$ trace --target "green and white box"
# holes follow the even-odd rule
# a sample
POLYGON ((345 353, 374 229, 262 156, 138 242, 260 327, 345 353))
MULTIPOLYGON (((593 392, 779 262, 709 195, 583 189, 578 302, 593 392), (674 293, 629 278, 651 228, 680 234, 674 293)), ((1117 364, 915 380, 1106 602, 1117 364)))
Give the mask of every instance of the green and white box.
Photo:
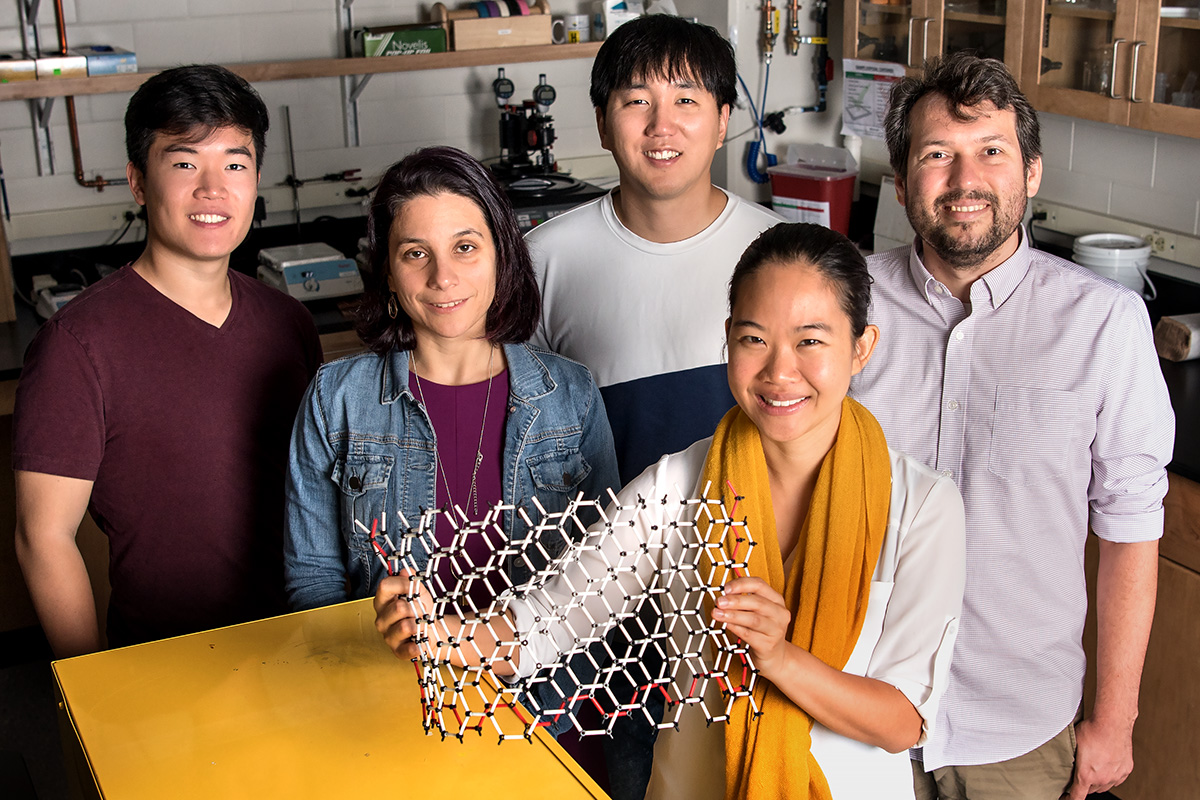
POLYGON ((439 25, 431 24, 415 24, 361 29, 363 54, 368 57, 435 53, 447 51, 447 42, 445 29, 439 25))

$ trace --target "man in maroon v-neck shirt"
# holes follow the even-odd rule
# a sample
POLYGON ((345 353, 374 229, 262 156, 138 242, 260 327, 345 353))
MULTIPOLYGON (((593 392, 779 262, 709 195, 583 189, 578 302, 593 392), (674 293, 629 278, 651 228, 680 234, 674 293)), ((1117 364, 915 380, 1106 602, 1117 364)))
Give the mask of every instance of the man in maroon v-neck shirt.
POLYGON ((229 269, 229 258, 252 224, 268 111, 247 82, 218 66, 194 66, 168 70, 148 80, 131 99, 126 115, 127 173, 134 199, 147 210, 147 245, 140 258, 83 292, 44 326, 28 349, 16 397, 13 454, 17 500, 16 551, 45 634, 58 658, 102 648, 88 575, 74 537, 86 509, 109 538, 111 595, 107 629, 109 645, 120 646, 283 613, 282 561, 283 487, 289 434, 300 398, 322 358, 313 319, 298 301, 229 269))

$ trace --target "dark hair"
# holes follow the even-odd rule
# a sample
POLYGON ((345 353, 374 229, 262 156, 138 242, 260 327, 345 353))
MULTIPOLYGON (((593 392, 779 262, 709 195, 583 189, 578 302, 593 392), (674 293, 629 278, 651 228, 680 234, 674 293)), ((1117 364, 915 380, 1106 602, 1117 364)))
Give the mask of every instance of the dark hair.
POLYGON ((610 34, 599 50, 592 67, 590 95, 593 105, 602 112, 606 111, 609 98, 613 92, 627 88, 637 81, 655 78, 671 81, 696 79, 716 100, 719 108, 733 106, 737 98, 737 67, 733 47, 714 28, 670 15, 654 14, 635 19, 623 24, 610 34))
POLYGON ((265 138, 269 125, 268 112, 260 96, 246 80, 218 65, 190 65, 166 70, 148 78, 132 96, 125 114, 126 144, 128 159, 140 172, 145 173, 149 151, 155 135, 190 136, 189 142, 201 142, 216 129, 230 127, 242 129, 251 135, 255 152, 256 168, 260 170, 265 149, 265 138))
POLYGON ((457 195, 473 201, 486 219, 496 252, 496 285, 494 298, 485 318, 485 336, 490 342, 501 344, 526 342, 532 335, 540 318, 541 302, 531 258, 508 199, 488 169, 463 151, 450 147, 428 147, 411 153, 387 169, 371 202, 368 217, 367 256, 370 269, 358 311, 357 331, 371 350, 383 356, 393 349, 412 350, 416 343, 414 326, 402 307, 394 320, 386 312, 392 293, 387 283, 390 269, 389 237, 393 222, 405 203, 418 196, 457 195))
POLYGON ((943 97, 954 115, 964 122, 977 118, 969 110, 987 101, 1000 110, 1013 110, 1016 116, 1016 132, 1026 170, 1041 156, 1040 126, 1037 114, 1004 64, 999 60, 981 57, 969 51, 960 51, 927 61, 921 77, 906 77, 893 87, 885 122, 886 139, 892 168, 900 179, 906 178, 907 163, 911 142, 911 113, 917 102, 927 95, 934 94, 943 97))
POLYGON ((872 282, 865 259, 852 242, 841 234, 819 225, 808 223, 780 223, 762 232, 745 250, 734 270, 729 283, 729 308, 732 315, 741 283, 768 264, 809 263, 833 286, 838 295, 843 310, 849 318, 855 340, 862 336, 867 326, 872 282))

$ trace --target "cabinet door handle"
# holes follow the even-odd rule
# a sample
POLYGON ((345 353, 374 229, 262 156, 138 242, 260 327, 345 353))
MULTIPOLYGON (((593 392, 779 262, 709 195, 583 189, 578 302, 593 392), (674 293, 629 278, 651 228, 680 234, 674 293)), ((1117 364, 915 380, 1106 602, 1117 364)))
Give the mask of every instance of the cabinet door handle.
POLYGON ((1122 97, 1115 92, 1116 68, 1117 60, 1117 52, 1120 44, 1124 43, 1126 40, 1122 38, 1118 38, 1114 40, 1112 47, 1112 56, 1110 70, 1109 94, 1111 99, 1122 99, 1122 97))
POLYGON ((1136 82, 1138 74, 1138 62, 1139 52, 1142 47, 1146 46, 1147 42, 1143 41, 1138 41, 1133 43, 1133 48, 1131 60, 1131 72, 1130 95, 1129 99, 1131 103, 1139 103, 1144 102, 1140 99, 1136 98, 1136 82))
POLYGON ((911 17, 908 26, 908 47, 906 65, 911 68, 912 66, 913 38, 913 27, 918 18, 911 17))
POLYGON ((928 29, 930 24, 933 20, 933 18, 924 18, 922 32, 922 62, 924 63, 927 59, 928 29))

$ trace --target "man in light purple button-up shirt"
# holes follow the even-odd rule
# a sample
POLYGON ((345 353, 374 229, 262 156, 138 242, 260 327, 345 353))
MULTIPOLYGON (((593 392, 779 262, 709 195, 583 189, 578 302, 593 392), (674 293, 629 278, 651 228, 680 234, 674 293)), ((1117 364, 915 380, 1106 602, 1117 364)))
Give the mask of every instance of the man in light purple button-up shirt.
POLYGON ((886 126, 897 194, 918 237, 912 246, 873 256, 873 322, 882 329, 878 355, 856 380, 852 391, 881 421, 890 445, 955 478, 967 511, 967 585, 951 679, 933 730, 914 767, 918 798, 1057 798, 1069 791, 1072 800, 1118 785, 1132 771, 1132 736, 1142 664, 1154 609, 1157 556, 1175 422, 1139 295, 1071 263, 1032 249, 1020 224, 1028 200, 1039 188, 1042 170, 1037 116, 1001 62, 956 53, 895 87, 886 126), (1073 726, 1080 706, 1085 662, 1081 639, 1087 605, 1083 555, 1089 524, 1099 538, 1097 696, 1091 715, 1073 726))

